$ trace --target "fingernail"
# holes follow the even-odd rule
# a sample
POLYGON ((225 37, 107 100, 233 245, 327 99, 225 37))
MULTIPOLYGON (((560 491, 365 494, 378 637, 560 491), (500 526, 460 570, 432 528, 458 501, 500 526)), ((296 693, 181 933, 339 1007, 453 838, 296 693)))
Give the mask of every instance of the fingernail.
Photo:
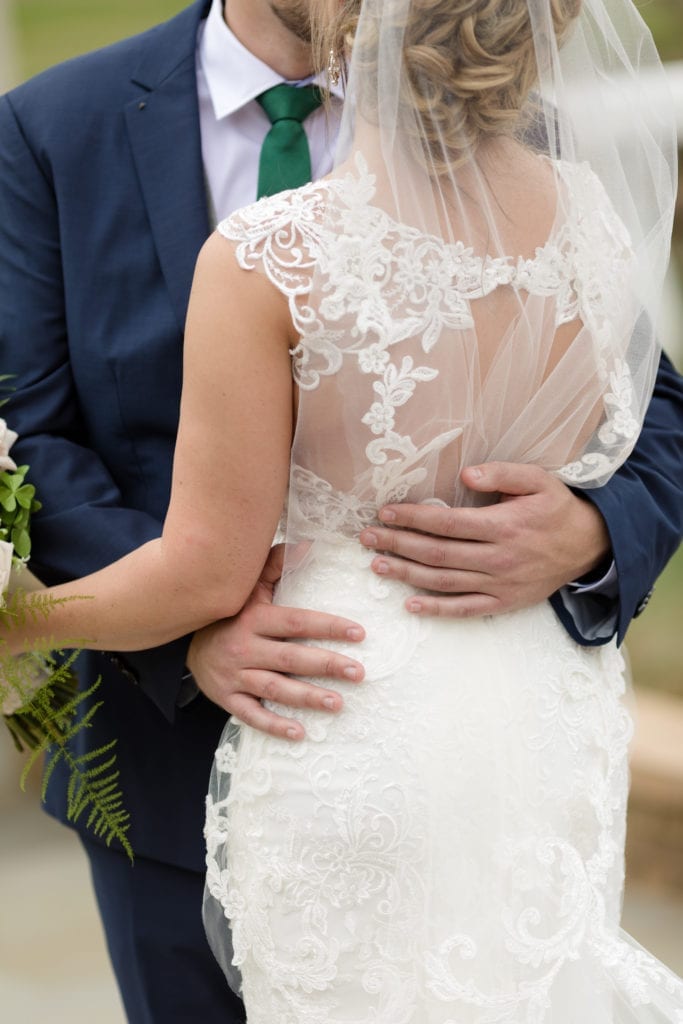
POLYGON ((476 479, 476 480, 480 480, 483 476, 482 470, 478 467, 470 467, 470 475, 476 479))
POLYGON ((370 547, 376 547, 378 543, 378 537, 374 533, 368 532, 364 532, 361 536, 361 541, 365 546, 370 547))
POLYGON ((387 574, 389 570, 389 564, 386 560, 380 559, 373 563, 373 568, 376 573, 381 574, 387 574))
POLYGON ((287 728, 286 733, 287 737, 292 740, 295 740, 299 738, 299 734, 297 730, 293 728, 287 728))
POLYGON ((422 609, 422 603, 416 599, 412 599, 408 601, 406 606, 408 611, 413 612, 420 612, 422 609))
POLYGON ((347 638, 351 640, 356 641, 362 640, 364 636, 364 632, 361 628, 357 627, 350 627, 346 632, 347 638))
POLYGON ((331 697, 327 697, 323 699, 323 705, 327 708, 331 710, 335 710, 337 706, 337 702, 335 698, 331 697))
POLYGON ((349 666, 343 669, 343 674, 346 678, 354 680, 358 678, 359 674, 358 669, 353 666, 349 666))
POLYGON ((382 509, 379 514, 379 518, 384 522, 394 522, 396 519, 396 514, 393 510, 389 509, 382 509))

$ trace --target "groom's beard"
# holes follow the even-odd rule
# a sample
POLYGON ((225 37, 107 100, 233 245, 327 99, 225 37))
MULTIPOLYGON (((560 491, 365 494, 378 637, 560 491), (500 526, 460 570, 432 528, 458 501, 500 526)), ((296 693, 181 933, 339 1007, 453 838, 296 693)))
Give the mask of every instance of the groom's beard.
POLYGON ((273 12, 287 29, 303 42, 311 44, 310 0, 271 0, 271 8, 273 12))

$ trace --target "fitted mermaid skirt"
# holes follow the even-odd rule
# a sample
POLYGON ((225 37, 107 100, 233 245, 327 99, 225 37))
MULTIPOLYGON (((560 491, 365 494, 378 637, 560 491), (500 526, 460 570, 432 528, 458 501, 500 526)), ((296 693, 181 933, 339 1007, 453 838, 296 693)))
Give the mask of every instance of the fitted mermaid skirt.
POLYGON ((466 621, 415 618, 405 611, 406 586, 377 578, 367 569, 371 557, 352 543, 314 543, 304 563, 284 580, 277 599, 282 603, 344 614, 365 624, 368 638, 356 653, 367 667, 363 684, 339 686, 345 708, 337 716, 298 711, 307 739, 296 745, 230 724, 217 753, 207 814, 209 937, 234 986, 240 982, 250 1024, 658 1024, 683 1021, 683 985, 619 929, 623 883, 628 743, 633 726, 624 702, 624 665, 615 645, 585 649, 572 642, 547 604, 511 614, 466 621))

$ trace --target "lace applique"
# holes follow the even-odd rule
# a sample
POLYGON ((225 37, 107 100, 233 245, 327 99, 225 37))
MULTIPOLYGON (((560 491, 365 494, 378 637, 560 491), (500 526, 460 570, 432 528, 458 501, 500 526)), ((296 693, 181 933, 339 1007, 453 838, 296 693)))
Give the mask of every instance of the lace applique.
POLYGON ((376 502, 363 503, 356 495, 336 489, 312 472, 297 466, 291 466, 290 487, 286 513, 287 522, 296 530, 296 524, 300 524, 308 537, 358 536, 360 531, 375 522, 376 502))
MULTIPOLYGON (((589 327, 598 350, 610 354, 610 363, 603 357, 597 364, 604 380, 606 420, 596 437, 601 450, 591 450, 558 472, 563 479, 574 484, 587 483, 603 475, 635 442, 638 430, 632 382, 628 365, 614 355, 623 343, 625 282, 634 276, 628 234, 611 207, 600 182, 587 165, 556 164, 565 185, 571 210, 553 241, 537 249, 533 259, 479 256, 461 243, 450 244, 393 220, 387 213, 371 204, 376 189, 362 157, 356 154, 357 172, 268 198, 237 212, 217 229, 236 244, 236 259, 245 270, 260 266, 271 282, 288 298, 291 317, 301 339, 292 351, 294 380, 303 391, 317 388, 321 378, 340 371, 345 353, 355 354, 360 372, 376 376, 375 398, 361 420, 379 440, 367 442, 366 455, 371 465, 384 467, 374 475, 378 502, 401 499, 420 478, 418 469, 399 471, 396 459, 388 460, 387 452, 417 463, 420 454, 410 437, 395 432, 395 410, 413 397, 417 385, 433 381, 439 372, 428 365, 415 366, 410 356, 394 362, 391 349, 408 338, 419 337, 422 350, 428 356, 444 328, 465 330, 474 324, 470 303, 505 285, 539 296, 555 296, 555 326, 579 319, 589 327), (315 304, 310 300, 314 270, 320 293, 315 304)), ((430 443, 430 452, 451 442, 458 434, 449 431, 430 443)))
POLYGON ((238 742, 233 726, 218 750, 206 824, 208 888, 231 922, 237 964, 242 970, 251 1023, 342 1024, 547 1024, 560 1012, 598 1024, 646 1024, 653 1018, 635 1013, 638 1007, 658 1008, 663 1024, 682 1024, 683 985, 674 975, 618 931, 623 874, 623 844, 628 782, 626 753, 633 725, 623 705, 623 660, 615 647, 582 649, 570 641, 547 606, 444 629, 442 624, 409 616, 400 611, 407 589, 375 580, 366 570, 370 555, 349 544, 314 544, 304 567, 285 580, 282 603, 354 612, 368 627, 367 684, 344 694, 346 708, 340 717, 299 711, 308 739, 294 746, 244 729, 238 742), (233 789, 226 793, 227 772, 233 772, 233 789))
MULTIPOLYGON (((634 406, 635 400, 631 373, 627 364, 621 360, 615 359, 611 371, 607 370, 606 363, 602 363, 604 375, 609 377, 610 388, 605 391, 604 400, 609 412, 606 422, 598 429, 597 439, 609 450, 617 446, 621 457, 629 453, 634 445, 639 435, 640 425, 634 415, 634 406)), ((604 452, 588 451, 578 460, 564 466, 558 474, 566 483, 586 483, 592 479, 601 478, 613 463, 613 457, 604 452)))
MULTIPOLYGON (((445 446, 464 437, 464 428, 432 411, 429 399, 444 383, 436 368, 442 332, 471 326, 474 300, 504 286, 552 298, 555 326, 581 319, 601 357, 609 418, 598 430, 598 449, 562 472, 581 482, 634 433, 630 373, 618 355, 624 288, 631 272, 628 240, 588 167, 559 167, 575 210, 550 244, 528 259, 491 259, 398 224, 372 204, 374 183, 361 164, 356 174, 264 200, 220 225, 245 269, 261 268, 287 299, 300 339, 292 354, 294 377, 305 395, 309 448, 292 465, 286 522, 292 550, 276 594, 277 603, 344 615, 366 626, 362 649, 340 642, 324 646, 362 660, 367 677, 358 687, 313 680, 339 690, 345 705, 341 715, 286 709, 305 726, 306 738, 295 745, 231 723, 217 751, 206 817, 208 897, 229 920, 250 1024, 538 1024, 562 1019, 600 1024, 683 1024, 683 984, 619 931, 631 719, 623 706, 623 661, 615 646, 582 648, 569 639, 549 606, 462 622, 409 615, 405 606, 411 587, 374 576, 356 535, 374 520, 379 503, 405 498, 445 446), (330 481, 313 471, 317 450, 347 457, 356 473, 330 464, 330 481), (336 443, 346 414, 358 428, 359 459, 336 443), (355 376, 352 396, 335 387, 347 371, 355 376), (424 424, 409 428, 405 413, 426 412, 424 424), (617 282, 603 272, 607 261, 624 275, 617 282)), ((225 931, 214 942, 225 953, 225 931)))

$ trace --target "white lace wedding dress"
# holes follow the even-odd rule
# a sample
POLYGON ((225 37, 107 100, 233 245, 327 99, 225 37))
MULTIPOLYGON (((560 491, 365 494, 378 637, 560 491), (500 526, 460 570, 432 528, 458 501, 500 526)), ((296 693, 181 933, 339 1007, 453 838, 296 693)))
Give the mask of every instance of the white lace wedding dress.
MULTIPOLYGON (((628 247, 595 178, 585 167, 563 168, 569 211, 554 239, 530 256, 494 260, 420 234, 372 204, 373 182, 360 163, 357 173, 261 201, 220 225, 243 268, 263 272, 287 298, 301 340, 292 357, 301 399, 285 528, 294 549, 276 598, 280 603, 348 615, 368 630, 362 649, 347 650, 367 667, 363 685, 340 687, 346 705, 338 716, 298 712, 308 737, 294 745, 230 723, 217 752, 207 810, 207 920, 210 940, 232 983, 241 983, 250 1024, 670 1024, 683 1022, 683 984, 620 930, 630 718, 624 702, 624 665, 616 646, 583 648, 571 641, 548 604, 496 617, 459 622, 415 617, 403 607, 410 588, 375 576, 356 536, 386 500, 467 500, 456 479, 460 465, 495 457, 553 464, 553 430, 527 411, 544 385, 518 347, 477 369, 462 342, 489 294, 552 305, 556 327, 579 320, 593 337, 618 329, 620 295, 608 270, 628 260, 628 247), (507 383, 516 374, 515 390, 495 389, 496 374, 507 383)), ((604 345, 600 378, 608 414, 593 448, 563 467, 563 479, 585 482, 605 460, 616 437, 633 436, 627 377, 604 345)))

